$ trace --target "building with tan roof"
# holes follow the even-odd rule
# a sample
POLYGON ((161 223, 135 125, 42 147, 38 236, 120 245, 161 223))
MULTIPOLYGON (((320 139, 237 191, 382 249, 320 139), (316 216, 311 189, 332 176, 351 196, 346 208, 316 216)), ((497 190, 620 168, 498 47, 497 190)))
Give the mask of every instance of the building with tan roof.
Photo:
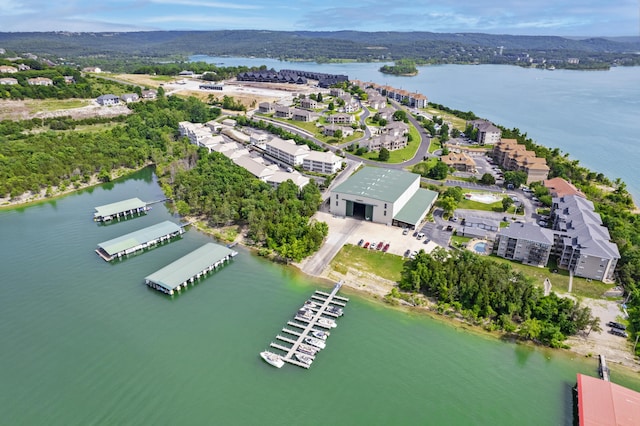
POLYGON ((450 153, 441 157, 440 160, 444 163, 449 167, 453 168, 459 171, 475 173, 476 169, 476 164, 474 160, 465 153, 458 153, 450 152, 450 153))
POLYGON ((527 175, 527 184, 544 180, 548 178, 549 169, 544 158, 536 157, 535 152, 527 150, 524 144, 518 144, 516 139, 502 139, 494 145, 493 152, 493 156, 497 163, 507 170, 516 171, 524 171, 527 175))

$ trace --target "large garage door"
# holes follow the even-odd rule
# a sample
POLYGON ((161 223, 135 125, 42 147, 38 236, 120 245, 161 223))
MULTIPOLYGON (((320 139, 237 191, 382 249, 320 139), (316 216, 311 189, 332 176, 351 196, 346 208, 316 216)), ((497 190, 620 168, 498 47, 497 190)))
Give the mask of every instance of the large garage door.
POLYGON ((349 217, 352 217, 354 212, 354 205, 353 201, 347 200, 346 203, 346 210, 345 215, 349 217))
POLYGON ((365 220, 370 221, 372 221, 373 215, 373 207, 375 206, 370 205, 366 205, 365 208, 365 220))

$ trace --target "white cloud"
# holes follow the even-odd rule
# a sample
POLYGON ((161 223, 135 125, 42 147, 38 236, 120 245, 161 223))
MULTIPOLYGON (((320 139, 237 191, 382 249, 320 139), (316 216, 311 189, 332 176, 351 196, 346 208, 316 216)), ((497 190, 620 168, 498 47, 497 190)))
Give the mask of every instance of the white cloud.
POLYGON ((264 7, 257 5, 242 4, 232 3, 211 1, 201 0, 150 0, 151 3, 171 5, 188 6, 204 7, 226 9, 251 10, 254 9, 261 9, 264 7))

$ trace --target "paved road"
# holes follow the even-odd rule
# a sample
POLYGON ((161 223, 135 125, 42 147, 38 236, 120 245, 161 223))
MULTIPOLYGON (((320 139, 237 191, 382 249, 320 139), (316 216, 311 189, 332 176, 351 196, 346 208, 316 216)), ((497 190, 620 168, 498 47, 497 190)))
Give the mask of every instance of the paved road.
POLYGON ((326 240, 318 252, 313 255, 302 267, 303 272, 315 276, 320 276, 323 271, 347 241, 365 222, 357 220, 347 219, 341 219, 345 222, 343 226, 332 228, 326 240))

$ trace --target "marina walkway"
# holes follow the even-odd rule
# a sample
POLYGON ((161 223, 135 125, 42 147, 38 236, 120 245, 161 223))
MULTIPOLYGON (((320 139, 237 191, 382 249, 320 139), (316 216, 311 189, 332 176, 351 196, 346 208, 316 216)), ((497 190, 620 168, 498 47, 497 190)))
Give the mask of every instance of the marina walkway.
MULTIPOLYGON (((302 344, 306 346, 305 339, 312 338, 322 342, 322 347, 316 345, 317 351, 325 347, 326 340, 314 338, 312 333, 324 333, 327 337, 329 332, 322 330, 333 328, 337 326, 334 320, 323 316, 324 315, 336 318, 341 315, 331 311, 337 310, 340 307, 344 307, 349 299, 344 297, 336 296, 342 285, 342 281, 337 283, 330 293, 319 291, 315 291, 311 298, 320 302, 313 307, 305 308, 311 304, 306 303, 303 309, 311 309, 314 313, 309 319, 296 315, 295 319, 300 322, 288 321, 286 324, 299 330, 295 330, 285 327, 281 330, 289 336, 293 336, 293 338, 278 334, 275 338, 281 342, 290 343, 290 347, 274 342, 270 344, 271 347, 282 351, 287 354, 279 356, 285 362, 305 368, 309 368, 311 362, 307 363, 300 361, 296 356, 302 344)), ((315 359, 315 355, 301 353, 312 361, 315 359)), ((307 346, 315 346, 312 343, 307 346)))

